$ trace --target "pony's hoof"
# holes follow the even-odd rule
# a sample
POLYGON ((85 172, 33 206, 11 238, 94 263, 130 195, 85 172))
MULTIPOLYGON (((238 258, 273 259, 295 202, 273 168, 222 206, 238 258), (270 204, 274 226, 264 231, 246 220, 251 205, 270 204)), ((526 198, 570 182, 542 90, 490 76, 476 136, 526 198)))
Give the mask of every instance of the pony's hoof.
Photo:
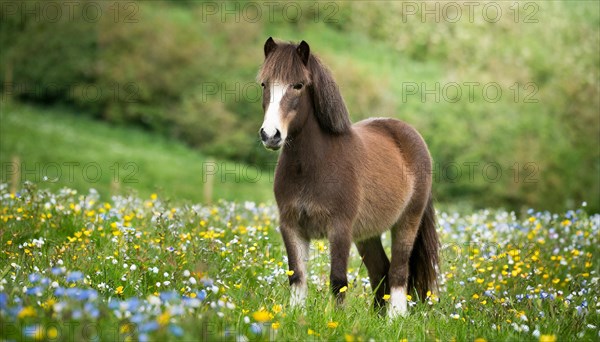
POLYGON ((404 317, 408 316, 408 312, 406 308, 397 307, 393 306, 390 306, 387 310, 387 315, 390 320, 394 320, 398 318, 399 317, 404 317))

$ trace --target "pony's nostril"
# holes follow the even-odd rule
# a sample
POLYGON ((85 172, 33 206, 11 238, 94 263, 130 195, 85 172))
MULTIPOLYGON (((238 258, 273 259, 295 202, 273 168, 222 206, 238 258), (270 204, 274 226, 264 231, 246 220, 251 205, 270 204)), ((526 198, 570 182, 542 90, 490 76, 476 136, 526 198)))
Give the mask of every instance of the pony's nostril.
POLYGON ((266 142, 268 139, 268 137, 266 133, 262 127, 260 130, 261 141, 266 142))
POLYGON ((279 130, 277 128, 276 130, 276 134, 275 132, 274 138, 275 140, 279 140, 281 139, 281 135, 279 130))

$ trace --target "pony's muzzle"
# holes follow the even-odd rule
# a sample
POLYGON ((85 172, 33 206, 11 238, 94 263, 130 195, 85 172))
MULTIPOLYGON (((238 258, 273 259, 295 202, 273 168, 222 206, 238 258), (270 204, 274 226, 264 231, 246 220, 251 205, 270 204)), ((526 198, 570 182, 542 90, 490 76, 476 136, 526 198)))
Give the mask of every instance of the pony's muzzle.
POLYGON ((268 149, 274 150, 278 150, 281 147, 282 143, 281 134, 279 130, 277 128, 275 134, 271 136, 268 135, 262 127, 260 130, 260 135, 263 145, 268 149))

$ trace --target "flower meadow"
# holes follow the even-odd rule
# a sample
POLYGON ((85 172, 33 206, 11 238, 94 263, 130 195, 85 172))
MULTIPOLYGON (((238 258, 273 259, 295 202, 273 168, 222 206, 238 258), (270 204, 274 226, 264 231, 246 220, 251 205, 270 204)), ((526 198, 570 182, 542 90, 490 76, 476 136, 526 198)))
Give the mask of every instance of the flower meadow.
POLYGON ((420 300, 409 296, 410 316, 392 321, 375 313, 366 270, 356 252, 352 250, 347 301, 342 308, 336 307, 329 293, 329 251, 326 241, 312 241, 309 280, 309 296, 304 309, 290 309, 285 250, 277 229, 277 209, 272 205, 224 202, 213 205, 175 205, 155 193, 148 198, 122 195, 103 200, 94 189, 84 194, 68 189, 50 193, 27 184, 19 193, 10 193, 6 185, 0 185, 0 241, 2 248, 0 271, 0 337, 4 340, 105 340, 109 341, 184 340, 254 341, 275 340, 334 340, 357 341, 380 340, 410 341, 433 340, 485 341, 502 340, 549 341, 578 340, 600 340, 599 263, 600 215, 586 213, 584 203, 580 209, 559 214, 529 210, 524 217, 501 210, 482 210, 466 215, 438 212, 441 251, 440 290, 420 300))

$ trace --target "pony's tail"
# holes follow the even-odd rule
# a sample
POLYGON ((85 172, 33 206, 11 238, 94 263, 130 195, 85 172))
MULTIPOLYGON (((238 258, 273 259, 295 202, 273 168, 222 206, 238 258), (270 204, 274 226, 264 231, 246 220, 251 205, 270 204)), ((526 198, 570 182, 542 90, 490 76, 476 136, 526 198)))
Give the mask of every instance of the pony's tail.
POLYGON ((432 293, 437 293, 437 273, 439 266, 439 251, 440 245, 436 229, 435 208, 434 210, 432 194, 430 194, 428 202, 422 218, 414 245, 409 260, 409 267, 408 290, 414 290, 421 300, 425 300, 428 291, 432 291, 432 293))

